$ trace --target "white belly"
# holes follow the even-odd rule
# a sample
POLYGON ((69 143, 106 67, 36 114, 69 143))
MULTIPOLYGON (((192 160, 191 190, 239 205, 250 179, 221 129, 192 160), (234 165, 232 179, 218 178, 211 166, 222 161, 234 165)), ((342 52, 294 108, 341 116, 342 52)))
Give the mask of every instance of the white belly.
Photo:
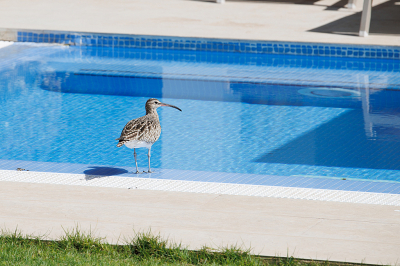
POLYGON ((135 140, 131 140, 133 141, 130 141, 126 143, 125 142, 125 147, 126 146, 131 149, 134 148, 140 148, 144 147, 149 149, 154 144, 152 143, 151 143, 143 141, 135 140))

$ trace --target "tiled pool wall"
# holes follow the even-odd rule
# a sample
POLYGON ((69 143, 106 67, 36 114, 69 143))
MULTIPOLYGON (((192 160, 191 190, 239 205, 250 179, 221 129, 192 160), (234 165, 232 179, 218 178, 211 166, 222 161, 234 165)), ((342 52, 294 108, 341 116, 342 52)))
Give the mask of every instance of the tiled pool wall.
POLYGON ((400 47, 389 46, 355 45, 337 44, 309 43, 247 40, 212 39, 208 38, 179 37, 134 35, 72 32, 56 31, 34 30, 0 29, 0 40, 5 40, 23 42, 50 43, 54 43, 79 46, 97 46, 127 48, 164 49, 195 51, 225 52, 242 53, 271 54, 301 55, 310 56, 327 56, 361 58, 390 59, 400 60, 400 47))

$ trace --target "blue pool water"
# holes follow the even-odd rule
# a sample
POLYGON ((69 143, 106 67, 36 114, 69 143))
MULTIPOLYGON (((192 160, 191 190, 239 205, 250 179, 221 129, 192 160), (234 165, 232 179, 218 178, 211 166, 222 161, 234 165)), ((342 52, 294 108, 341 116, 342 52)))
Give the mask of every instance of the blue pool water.
MULTIPOLYGON (((250 54, 138 49, 15 44, 0 50, 0 159, 119 166, 135 166, 132 151, 126 148, 116 148, 116 140, 127 121, 145 114, 144 105, 149 96, 159 98, 164 102, 178 106, 183 112, 170 108, 158 108, 163 131, 160 139, 152 147, 152 168, 271 175, 400 181, 400 60, 250 54)), ((138 155, 139 166, 147 167, 147 150, 140 149, 138 155)))

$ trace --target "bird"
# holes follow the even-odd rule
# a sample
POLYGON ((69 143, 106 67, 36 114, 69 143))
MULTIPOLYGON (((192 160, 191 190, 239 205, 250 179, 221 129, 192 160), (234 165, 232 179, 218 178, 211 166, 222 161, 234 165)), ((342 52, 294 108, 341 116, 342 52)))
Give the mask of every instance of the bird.
POLYGON ((151 98, 147 100, 145 105, 146 115, 132 120, 127 123, 123 129, 119 138, 117 138, 118 142, 117 147, 122 147, 124 144, 127 148, 134 149, 134 156, 136 168, 136 174, 139 174, 138 167, 137 159, 136 148, 141 148, 143 147, 148 149, 148 173, 152 173, 150 165, 151 149, 152 145, 159 139, 161 132, 161 127, 158 114, 157 112, 157 108, 162 106, 171 107, 176 109, 182 111, 181 109, 173 105, 168 104, 160 102, 159 99, 151 98))

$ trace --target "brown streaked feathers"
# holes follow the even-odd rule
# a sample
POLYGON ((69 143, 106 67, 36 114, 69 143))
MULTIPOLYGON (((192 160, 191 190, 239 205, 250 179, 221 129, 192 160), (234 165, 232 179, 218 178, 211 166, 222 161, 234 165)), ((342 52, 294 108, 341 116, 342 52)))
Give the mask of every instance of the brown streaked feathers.
POLYGON ((124 128, 122 132, 120 137, 115 140, 120 140, 116 147, 120 147, 126 143, 132 140, 144 141, 150 143, 154 143, 159 139, 161 132, 161 128, 158 116, 156 112, 154 113, 148 114, 142 117, 129 121, 124 128))

